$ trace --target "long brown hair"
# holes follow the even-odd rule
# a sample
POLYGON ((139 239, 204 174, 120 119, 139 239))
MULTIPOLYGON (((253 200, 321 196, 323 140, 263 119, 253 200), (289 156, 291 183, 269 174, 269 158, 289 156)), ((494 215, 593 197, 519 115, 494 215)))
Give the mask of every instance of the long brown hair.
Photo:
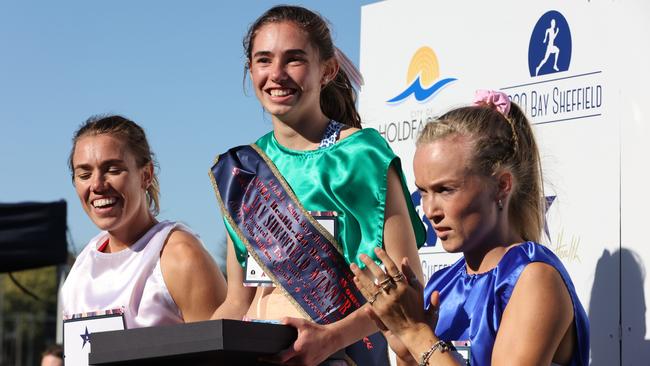
MULTIPOLYGON (((245 67, 245 76, 250 67, 253 43, 258 30, 263 26, 270 23, 292 22, 306 32, 311 42, 318 50, 321 61, 327 61, 335 56, 335 49, 328 24, 322 16, 308 9, 297 6, 277 6, 268 10, 257 19, 250 27, 243 41, 244 50, 247 61, 245 67)), ((348 76, 340 67, 338 72, 334 79, 321 90, 320 101, 320 108, 327 117, 352 127, 361 128, 361 120, 355 105, 356 99, 356 94, 348 76)))

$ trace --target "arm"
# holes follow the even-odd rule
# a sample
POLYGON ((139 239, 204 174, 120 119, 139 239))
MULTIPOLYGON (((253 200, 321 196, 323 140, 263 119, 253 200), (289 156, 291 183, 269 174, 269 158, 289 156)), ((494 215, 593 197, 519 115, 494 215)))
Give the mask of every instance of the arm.
MULTIPOLYGON (((569 344, 569 351, 563 355, 557 354, 561 359, 553 360, 560 343, 571 330, 572 322, 574 317, 572 301, 565 284, 556 269, 545 263, 535 262, 526 266, 516 284, 509 302, 503 314, 496 338, 492 358, 492 365, 548 365, 553 361, 564 364, 568 363, 575 345, 569 344)), ((572 342, 572 337, 566 337, 567 341, 572 342)))
POLYGON ((415 234, 413 230, 399 175, 395 167, 391 165, 388 171, 384 231, 384 248, 390 258, 399 263, 404 257, 408 258, 409 263, 411 268, 420 282, 423 283, 423 274, 417 249, 415 234))
POLYGON ((237 259, 234 249, 234 245, 228 234, 226 235, 227 241, 227 266, 228 288, 226 298, 222 305, 212 315, 212 319, 230 319, 241 320, 247 312, 253 300, 255 294, 256 288, 243 286, 244 276, 244 271, 237 259))
MULTIPOLYGON (((424 352, 428 351, 439 339, 434 332, 437 321, 437 310, 439 306, 439 298, 437 292, 432 293, 431 304, 428 311, 424 311, 423 287, 410 267, 407 259, 402 260, 400 269, 384 251, 376 248, 376 254, 382 261, 385 267, 385 272, 366 256, 362 256, 362 260, 377 278, 388 276, 395 278, 401 271, 404 275, 402 279, 393 282, 394 286, 386 290, 379 291, 379 287, 364 273, 354 263, 351 268, 355 275, 355 283, 366 297, 370 296, 375 299, 370 309, 371 316, 378 326, 385 334, 396 338, 397 342, 391 342, 391 346, 398 356, 401 365, 416 365, 424 352)), ((450 352, 435 351, 428 360, 428 365, 459 365, 455 355, 450 352)))
MULTIPOLYGON (((400 339, 402 343, 408 345, 408 350, 411 356, 409 365, 417 365, 423 354, 431 349, 434 344, 440 340, 435 334, 434 329, 437 322, 437 315, 430 313, 426 315, 429 319, 433 319, 433 323, 429 323, 428 318, 413 325, 415 326, 405 328, 400 334, 400 339)), ((442 352, 437 350, 430 355, 427 365, 448 366, 459 366, 465 364, 460 355, 454 352, 442 352)), ((431 299, 431 305, 430 309, 439 309, 439 293, 433 292, 431 299)))
POLYGON ((224 301, 226 290, 226 282, 218 267, 210 255, 195 236, 182 230, 175 230, 169 236, 161 254, 160 264, 164 280, 172 297, 182 313, 185 322, 191 322, 209 319, 213 312, 224 301))
POLYGON ((368 303, 341 320, 327 325, 319 325, 309 320, 297 318, 284 318, 281 323, 298 328, 298 337, 292 346, 267 359, 272 362, 286 364, 317 365, 336 352, 378 330, 366 310, 368 303))
MULTIPOLYGON (((407 206, 401 186, 401 180, 394 166, 389 167, 387 179, 387 190, 384 235, 384 245, 389 257, 398 262, 407 257, 417 278, 422 284, 423 280, 423 275, 416 244, 415 233, 411 230, 406 229, 412 226, 407 206)), ((398 338, 389 331, 384 334, 389 341, 390 346, 399 355, 397 360, 399 366, 412 364, 417 362, 412 358, 398 338), (397 347, 406 352, 398 352, 397 347)))
MULTIPOLYGON (((370 334, 378 330, 368 311, 370 305, 366 304, 342 320, 323 326, 318 325, 302 319, 288 318, 284 322, 297 328, 299 332, 298 338, 292 347, 279 354, 275 360, 281 362, 300 360, 299 363, 309 364, 321 362, 327 357, 337 351, 344 348, 370 334)), ((401 179, 392 165, 387 172, 387 182, 386 205, 384 217, 384 244, 389 255, 394 258, 400 258, 407 257, 414 265, 414 271, 418 279, 422 282, 423 276, 416 247, 415 238, 401 184, 401 179)), ((366 273, 371 274, 366 269, 366 273)))

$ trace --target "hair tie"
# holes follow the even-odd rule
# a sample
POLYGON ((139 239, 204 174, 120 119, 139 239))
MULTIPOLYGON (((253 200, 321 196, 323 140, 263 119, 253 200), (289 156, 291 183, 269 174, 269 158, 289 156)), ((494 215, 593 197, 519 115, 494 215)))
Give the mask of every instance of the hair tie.
POLYGON ((346 56, 342 50, 335 46, 334 49, 334 55, 338 62, 340 67, 346 75, 357 91, 364 83, 363 78, 360 72, 350 59, 346 56))
POLYGON ((509 116, 509 112, 511 107, 511 102, 507 94, 499 91, 487 90, 476 90, 473 105, 478 106, 488 106, 497 110, 507 121, 512 131, 513 149, 513 156, 518 150, 518 139, 514 123, 509 116))
POLYGON ((492 106, 498 111, 505 117, 507 118, 509 113, 511 104, 510 100, 506 94, 502 92, 489 90, 476 90, 473 104, 479 106, 485 105, 492 106))

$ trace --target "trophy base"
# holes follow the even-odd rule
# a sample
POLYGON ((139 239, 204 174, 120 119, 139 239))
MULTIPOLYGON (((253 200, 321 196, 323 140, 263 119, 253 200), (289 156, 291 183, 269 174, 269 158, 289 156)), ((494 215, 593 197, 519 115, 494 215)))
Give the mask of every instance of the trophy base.
POLYGON ((91 351, 89 358, 89 365, 177 365, 181 364, 202 366, 203 365, 270 365, 257 360, 259 357, 271 355, 289 347, 297 337, 297 329, 285 325, 229 320, 224 319, 167 326, 131 329, 90 334, 91 351))

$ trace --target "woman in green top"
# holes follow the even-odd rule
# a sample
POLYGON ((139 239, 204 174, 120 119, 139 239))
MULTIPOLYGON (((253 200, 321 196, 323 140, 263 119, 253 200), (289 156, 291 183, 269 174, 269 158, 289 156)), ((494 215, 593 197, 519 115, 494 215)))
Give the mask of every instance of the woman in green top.
MULTIPOLYGON (((267 11, 251 26, 244 40, 248 72, 257 97, 264 108, 272 117, 273 131, 259 139, 256 143, 278 169, 306 210, 335 213, 338 227, 337 241, 341 244, 345 261, 364 265, 356 260, 360 254, 366 254, 377 261, 373 248, 382 246, 392 258, 408 257, 411 263, 419 263, 417 248, 424 240, 424 229, 410 202, 399 160, 376 130, 361 128, 360 118, 355 106, 355 92, 349 79, 360 80, 360 75, 351 73, 351 63, 334 47, 327 24, 320 16, 305 8, 290 6, 278 6, 267 11)), ((341 320, 323 326, 310 321, 282 291, 275 287, 244 287, 247 251, 233 227, 225 220, 228 233, 227 265, 228 291, 225 301, 212 318, 280 320, 298 329, 298 337, 293 346, 273 357, 272 361, 284 364, 318 365, 331 355, 378 330, 363 307, 341 320)), ((415 272, 421 281, 423 276, 420 266, 415 265, 415 272)))

